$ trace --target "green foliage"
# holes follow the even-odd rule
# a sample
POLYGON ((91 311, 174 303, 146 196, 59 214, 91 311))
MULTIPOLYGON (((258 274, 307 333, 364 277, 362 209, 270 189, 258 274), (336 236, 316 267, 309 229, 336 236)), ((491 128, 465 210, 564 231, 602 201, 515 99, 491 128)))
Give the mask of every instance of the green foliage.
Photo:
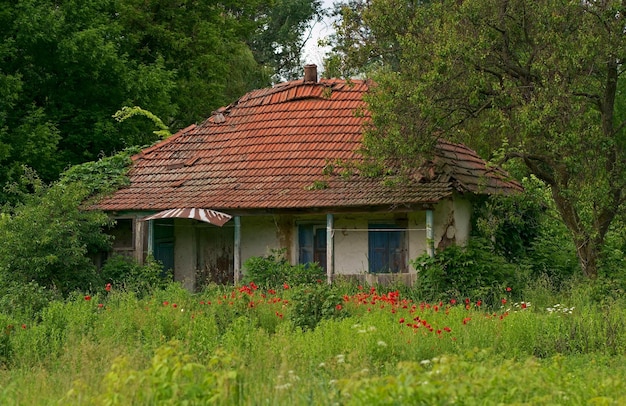
POLYGON ((168 138, 171 134, 168 127, 164 124, 160 118, 149 111, 145 110, 138 106, 125 106, 121 108, 123 109, 117 111, 113 116, 118 122, 122 122, 126 120, 135 116, 142 116, 152 121, 158 129, 152 132, 157 135, 162 139, 168 138))
MULTIPOLYGON (((249 285, 233 288, 212 286, 200 294, 190 294, 175 282, 140 299, 132 292, 116 289, 91 296, 76 293, 63 300, 52 300, 37 320, 19 320, 0 313, 0 377, 3 383, 0 399, 1 404, 134 404, 138 405, 167 404, 458 404, 460 399, 478 404, 508 404, 518 402, 534 404, 620 404, 624 402, 626 367, 626 316, 623 296, 597 303, 587 280, 581 279, 556 293, 549 287, 536 287, 522 294, 526 308, 510 299, 503 307, 486 311, 483 307, 413 301, 394 291, 341 287, 347 296, 340 298, 345 317, 325 317, 312 329, 294 328, 290 313, 311 286, 297 286, 271 293, 249 285), (221 332, 214 318, 219 311, 237 308, 221 332), (262 318, 274 314, 275 328, 269 331, 257 323, 262 318)), ((321 284, 320 289, 334 290, 321 284)))
POLYGON ((324 270, 317 263, 292 265, 285 259, 285 250, 274 250, 265 257, 252 257, 246 260, 244 264, 244 282, 253 282, 262 287, 269 288, 276 288, 280 287, 284 284, 291 285, 317 283, 326 277, 324 270))
MULTIPOLYGON (((550 198, 576 249, 582 273, 591 278, 598 276, 598 265, 611 225, 623 210, 626 173, 624 105, 620 98, 624 89, 620 54, 626 45, 622 22, 615 16, 621 6, 615 1, 586 3, 550 1, 539 4, 529 0, 466 2, 451 1, 418 3, 394 0, 375 0, 368 2, 350 2, 335 47, 342 54, 372 55, 382 62, 370 76, 378 85, 368 100, 375 130, 367 133, 365 139, 366 149, 377 159, 399 159, 409 167, 423 158, 421 148, 430 145, 435 136, 465 143, 487 157, 501 149, 503 159, 517 161, 550 188, 550 198), (382 44, 394 57, 383 56, 382 52, 366 52, 382 44)), ((364 64, 356 63, 350 68, 358 68, 364 64)), ((359 59, 345 58, 348 63, 359 59)))
POLYGON ((82 164, 72 166, 62 173, 59 182, 62 185, 68 185, 78 183, 82 184, 89 192, 89 196, 97 196, 112 192, 121 187, 128 184, 129 180, 127 174, 132 162, 131 156, 141 151, 139 147, 131 147, 109 157, 103 157, 96 161, 86 162, 82 164))
POLYGON ((26 282, 13 278, 9 278, 4 274, 0 275, 2 282, 0 285, 0 309, 3 309, 4 314, 9 315, 19 320, 39 320, 41 316, 41 312, 52 302, 61 298, 60 292, 43 287, 34 281, 26 282))
POLYGON ((321 2, 317 0, 275 0, 262 5, 267 8, 261 20, 263 24, 252 37, 252 49, 256 60, 260 63, 272 66, 275 72, 274 79, 278 81, 283 80, 291 80, 302 77, 302 52, 306 41, 311 39, 306 30, 311 30, 311 24, 320 21, 322 17, 320 12, 321 2))
POLYGON ((47 187, 42 185, 37 178, 30 176, 29 183, 34 189, 34 195, 25 195, 24 202, 11 208, 0 216, 0 274, 5 279, 9 279, 26 284, 33 281, 39 285, 66 294, 76 289, 87 289, 101 285, 93 264, 88 256, 109 247, 109 237, 102 233, 103 228, 111 223, 103 212, 81 210, 81 206, 91 192, 80 183, 58 184, 47 187))
POLYGON ((157 289, 165 287, 171 279, 164 271, 160 264, 150 257, 146 260, 144 264, 138 264, 136 260, 126 256, 115 254, 108 258, 99 273, 102 280, 106 283, 110 283, 113 287, 134 292, 138 297, 142 297, 157 289))
POLYGON ((151 365, 145 369, 137 369, 129 358, 123 357, 116 359, 103 381, 105 392, 91 399, 88 403, 97 405, 150 404, 179 404, 192 405, 223 404, 227 402, 236 402, 239 397, 236 372, 234 359, 228 354, 218 352, 213 355, 206 364, 195 362, 192 356, 186 353, 181 343, 174 341, 157 349, 151 361, 151 365))
POLYGON ((568 280, 579 270, 576 254, 570 234, 562 222, 558 221, 558 214, 550 197, 550 188, 533 176, 523 178, 524 193, 516 195, 492 195, 483 203, 475 203, 473 218, 475 225, 472 230, 475 235, 489 242, 494 251, 505 258, 508 262, 524 264, 530 272, 533 279, 543 276, 548 277, 555 285, 568 280))
MULTIPOLYGON (((159 117, 174 131, 205 119, 217 108, 230 103, 247 91, 269 85, 272 75, 287 76, 292 74, 300 63, 303 41, 302 32, 318 11, 320 3, 312 0, 247 0, 243 2, 225 2, 149 0, 98 0, 68 1, 38 0, 0 6, 0 177, 0 185, 20 179, 22 165, 33 167, 46 183, 54 181, 67 166, 95 160, 132 146, 151 144, 161 138, 164 128, 153 133, 153 122, 146 120, 115 121, 112 115, 125 106, 139 106, 159 117)), ((8 198, 0 194, 0 205, 8 198)))
POLYGON ((341 319, 349 315, 343 307, 343 297, 333 287, 323 283, 320 283, 316 285, 300 287, 294 296, 291 314, 291 319, 295 327, 297 327, 305 331, 314 329, 322 320, 331 319, 341 319))
POLYGON ((497 305, 506 287, 518 292, 524 276, 527 271, 523 267, 509 263, 505 258, 492 251, 491 244, 474 237, 467 247, 451 246, 438 253, 432 258, 425 254, 412 261, 412 264, 418 272, 418 276, 415 289, 424 300, 442 300, 471 298, 477 300, 481 300, 486 305, 497 305))

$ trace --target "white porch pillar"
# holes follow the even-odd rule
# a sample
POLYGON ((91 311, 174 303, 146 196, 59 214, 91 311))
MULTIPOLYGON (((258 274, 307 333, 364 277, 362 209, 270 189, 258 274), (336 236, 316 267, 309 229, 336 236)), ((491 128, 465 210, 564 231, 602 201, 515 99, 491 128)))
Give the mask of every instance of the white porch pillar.
POLYGON ((236 286, 239 282, 241 269, 241 225, 240 216, 235 216, 234 219, 235 228, 234 231, 234 283, 236 286))
POLYGON ((427 253, 431 258, 434 257, 435 252, 434 247, 434 234, 433 230, 434 218, 433 210, 429 208, 426 212, 426 233, 427 253))
POLYGON ((332 284, 332 277, 334 273, 334 218, 333 214, 329 213, 327 215, 326 227, 327 247, 326 246, 327 254, 326 260, 327 270, 327 280, 328 284, 332 284))
POLYGON ((133 221, 135 229, 134 232, 134 258, 138 264, 144 264, 144 252, 143 252, 145 237, 144 224, 145 222, 140 220, 139 218, 135 218, 133 221))
POLYGON ((148 236, 147 251, 148 256, 153 256, 154 246, 154 220, 148 220, 147 223, 147 232, 148 236))

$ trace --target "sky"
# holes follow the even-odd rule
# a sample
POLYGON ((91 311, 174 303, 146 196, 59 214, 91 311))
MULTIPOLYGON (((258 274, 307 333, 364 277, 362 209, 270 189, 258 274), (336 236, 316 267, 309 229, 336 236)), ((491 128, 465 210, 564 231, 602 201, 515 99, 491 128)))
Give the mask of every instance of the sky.
MULTIPOLYGON (((331 19, 327 16, 323 21, 315 23, 312 29, 311 37, 307 42, 304 52, 304 58, 305 64, 316 64, 318 67, 318 72, 322 73, 323 67, 323 61, 326 54, 330 49, 327 47, 318 47, 318 40, 326 37, 333 32, 332 28, 331 19)), ((333 0, 322 0, 322 7, 325 9, 330 10, 333 4, 333 0)))

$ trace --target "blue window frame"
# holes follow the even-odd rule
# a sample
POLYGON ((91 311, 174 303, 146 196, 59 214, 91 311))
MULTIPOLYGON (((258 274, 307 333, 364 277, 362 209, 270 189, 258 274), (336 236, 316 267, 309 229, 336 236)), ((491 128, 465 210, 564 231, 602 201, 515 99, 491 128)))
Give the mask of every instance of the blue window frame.
POLYGON ((369 225, 368 240, 368 264, 370 273, 397 273, 406 272, 406 268, 405 229, 396 225, 384 224, 369 225))
POLYGON ((298 228, 299 256, 298 260, 300 264, 317 263, 326 271, 326 249, 327 245, 326 232, 326 227, 322 225, 310 224, 300 224, 298 228))

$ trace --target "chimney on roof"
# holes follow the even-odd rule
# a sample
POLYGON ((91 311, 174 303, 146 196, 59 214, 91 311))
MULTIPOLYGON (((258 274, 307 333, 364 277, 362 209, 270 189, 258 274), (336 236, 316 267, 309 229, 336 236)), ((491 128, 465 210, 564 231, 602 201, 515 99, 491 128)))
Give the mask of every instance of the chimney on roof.
POLYGON ((317 65, 315 64, 308 64, 304 66, 304 82, 317 82, 317 65))

